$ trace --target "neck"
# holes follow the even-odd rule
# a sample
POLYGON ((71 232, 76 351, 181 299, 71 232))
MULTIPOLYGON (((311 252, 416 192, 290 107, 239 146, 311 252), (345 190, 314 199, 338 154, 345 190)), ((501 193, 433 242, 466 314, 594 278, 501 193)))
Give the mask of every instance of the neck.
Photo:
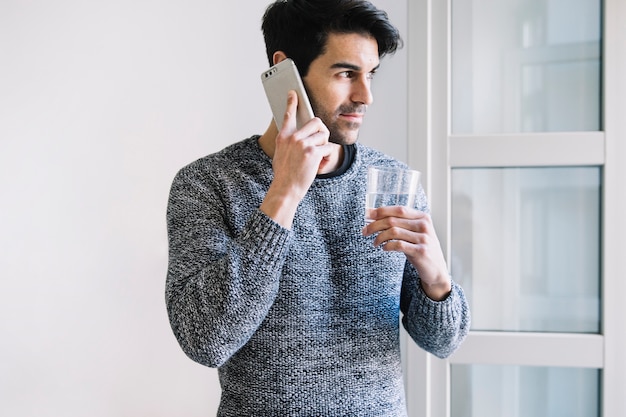
MULTIPOLYGON (((273 119, 264 134, 260 137, 258 141, 261 148, 270 158, 274 157, 276 145, 276 138, 278 135, 278 129, 273 119)), ((334 144, 335 150, 327 157, 327 161, 317 173, 318 175, 330 173, 338 169, 343 161, 344 155, 344 151, 342 146, 338 144, 334 144)))

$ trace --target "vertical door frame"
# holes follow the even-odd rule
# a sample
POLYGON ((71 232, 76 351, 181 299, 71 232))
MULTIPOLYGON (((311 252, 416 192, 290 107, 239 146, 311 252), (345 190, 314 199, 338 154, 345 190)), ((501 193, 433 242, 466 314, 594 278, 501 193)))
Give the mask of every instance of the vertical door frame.
POLYGON ((626 5, 625 0, 604 0, 603 8, 604 46, 604 81, 603 90, 604 118, 604 130, 606 137, 606 162, 604 167, 603 230, 603 333, 605 337, 605 359, 602 382, 603 417, 622 416, 626 415, 626 356, 626 329, 625 325, 626 307, 623 297, 626 292, 626 263, 624 259, 625 251, 622 243, 626 235, 626 82, 624 75, 626 71, 626 5))
MULTIPOLYGON (((409 23, 407 36, 408 60, 408 162, 422 171, 422 184, 430 200, 431 212, 436 230, 445 254, 450 253, 450 185, 448 160, 449 112, 449 73, 447 69, 449 60, 449 0, 412 0, 407 2, 409 23)), ((438 359, 416 347, 409 339, 406 347, 407 403, 409 417, 449 416, 449 362, 438 359)))
POLYGON ((602 201, 602 333, 598 335, 580 335, 528 334, 521 337, 515 333, 472 332, 459 352, 447 360, 440 360, 422 351, 407 340, 406 353, 407 402, 410 417, 438 417, 450 415, 450 363, 483 363, 549 366, 578 366, 602 369, 602 416, 609 417, 626 414, 626 344, 624 325, 626 303, 621 299, 626 292, 626 264, 621 240, 626 236, 626 107, 626 27, 626 0, 603 0, 603 130, 599 132, 474 136, 451 135, 450 64, 451 0, 413 0, 408 2, 409 31, 407 36, 408 60, 408 162, 423 172, 423 185, 430 199, 433 218, 445 255, 450 255, 451 196, 450 175, 453 167, 512 166, 561 166, 576 165, 603 166, 602 201), (569 362, 558 355, 518 356, 511 364, 511 356, 491 354, 491 359, 485 361, 484 347, 496 339, 500 342, 510 342, 521 346, 544 342, 554 350, 568 348, 572 358, 569 362), (532 153, 549 156, 540 162, 523 152, 530 140, 546 151, 532 153), (485 159, 484 149, 489 149, 489 157, 485 159))

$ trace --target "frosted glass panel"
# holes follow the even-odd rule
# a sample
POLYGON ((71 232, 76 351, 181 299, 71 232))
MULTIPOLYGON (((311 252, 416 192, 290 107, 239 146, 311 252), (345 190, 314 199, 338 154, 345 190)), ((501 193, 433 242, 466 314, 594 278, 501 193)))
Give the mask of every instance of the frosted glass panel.
POLYGON ((601 0, 452 0, 452 131, 456 134, 484 134, 561 131, 595 131, 601 129, 601 0))
POLYGON ((453 276, 466 290, 472 310, 472 330, 599 333, 600 326, 600 169, 596 167, 550 168, 454 169, 452 173, 452 248, 451 267, 453 276))
POLYGON ((600 417, 600 372, 595 369, 527 367, 483 365, 452 365, 451 370, 451 417, 600 417))

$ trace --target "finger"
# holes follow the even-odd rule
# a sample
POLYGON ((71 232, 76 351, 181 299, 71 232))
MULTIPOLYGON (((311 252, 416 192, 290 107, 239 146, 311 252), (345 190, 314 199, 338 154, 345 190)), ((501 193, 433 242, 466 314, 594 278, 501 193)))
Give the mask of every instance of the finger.
POLYGON ((296 115, 297 111, 298 99, 297 93, 293 90, 289 90, 287 97, 287 104, 285 113, 283 117, 283 125, 281 131, 292 132, 296 129, 296 115))
POLYGON ((340 145, 328 142, 325 145, 318 147, 319 151, 321 155, 321 159, 318 168, 318 175, 329 171, 325 171, 332 163, 337 161, 333 161, 333 157, 340 145))
POLYGON ((330 133, 328 129, 324 123, 317 117, 315 117, 302 126, 297 133, 298 139, 308 139, 310 145, 319 146, 327 145, 330 133))
MULTIPOLYGON (((381 213, 386 213, 381 208, 373 210, 371 215, 367 216, 375 220, 364 227, 362 232, 364 236, 368 236, 385 232, 392 233, 396 236, 399 230, 404 230, 411 233, 434 234, 434 230, 430 216, 423 212, 406 208, 400 209, 398 207, 399 212, 394 209, 394 214, 401 214, 406 211, 411 213, 405 217, 381 217, 381 213), (378 210, 377 214, 374 210, 378 210)), ((389 239, 399 237, 391 237, 389 239)))
POLYGON ((384 206, 374 209, 372 215, 374 219, 378 219, 389 218, 393 217, 407 219, 422 219, 430 216, 426 213, 418 210, 411 207, 397 205, 399 206, 384 206))
POLYGON ((428 235, 424 233, 416 232, 412 230, 401 227, 390 227, 392 228, 385 229, 376 235, 374 242, 375 247, 393 241, 405 242, 411 244, 425 244, 428 240, 428 235))
POLYGON ((394 228, 400 228, 414 231, 418 231, 418 226, 416 223, 421 221, 406 217, 410 214, 403 214, 405 211, 412 210, 405 207, 400 207, 394 208, 393 213, 397 215, 393 217, 384 215, 389 211, 389 207, 385 207, 385 211, 380 208, 376 209, 372 209, 368 216, 368 217, 374 221, 368 224, 364 229, 364 235, 370 235, 394 228))
POLYGON ((419 245, 413 244, 405 241, 397 240, 384 241, 381 245, 382 250, 388 252, 401 252, 408 256, 413 252, 419 249, 420 247, 419 245))

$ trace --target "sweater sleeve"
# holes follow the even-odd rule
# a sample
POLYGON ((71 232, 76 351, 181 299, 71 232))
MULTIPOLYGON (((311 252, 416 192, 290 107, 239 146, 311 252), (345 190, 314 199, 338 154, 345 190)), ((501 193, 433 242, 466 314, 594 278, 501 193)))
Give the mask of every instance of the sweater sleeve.
POLYGON ((278 291, 280 272, 288 250, 291 234, 257 209, 251 210, 245 225, 238 231, 229 220, 218 194, 210 185, 210 181, 202 180, 180 171, 173 182, 168 203, 167 217, 169 252, 169 260, 166 284, 166 304, 171 327, 183 351, 193 360, 207 366, 219 367, 244 345, 259 327, 273 303, 278 291))
POLYGON ((429 298, 422 290, 416 270, 407 262, 402 286, 401 299, 402 323, 413 340, 422 348, 440 358, 445 358, 451 355, 459 346, 468 334, 470 326, 470 311, 463 290, 459 285, 452 281, 452 291, 446 299, 441 301, 435 301, 429 298))

